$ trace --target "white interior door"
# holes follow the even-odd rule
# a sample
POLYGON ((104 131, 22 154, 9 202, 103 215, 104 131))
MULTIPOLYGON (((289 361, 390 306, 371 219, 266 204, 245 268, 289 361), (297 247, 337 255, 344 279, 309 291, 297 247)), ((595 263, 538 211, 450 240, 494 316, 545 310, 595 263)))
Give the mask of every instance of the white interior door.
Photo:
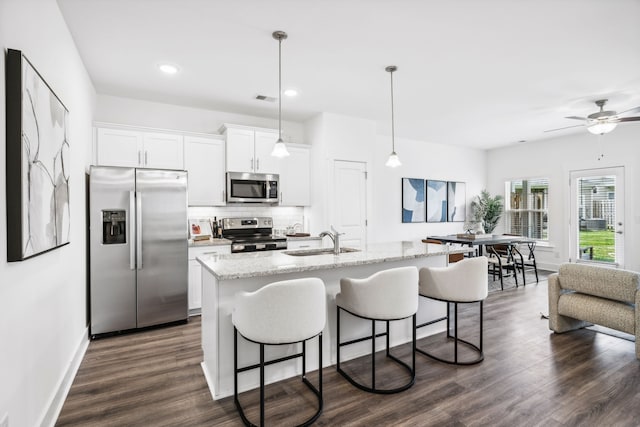
POLYGON ((602 263, 624 268, 624 168, 620 167, 606 168, 574 171, 570 172, 570 262, 602 263))
POLYGON ((367 206, 366 163, 360 162, 335 160, 333 178, 333 208, 332 223, 339 232, 345 234, 340 237, 341 247, 363 248, 366 244, 367 206))

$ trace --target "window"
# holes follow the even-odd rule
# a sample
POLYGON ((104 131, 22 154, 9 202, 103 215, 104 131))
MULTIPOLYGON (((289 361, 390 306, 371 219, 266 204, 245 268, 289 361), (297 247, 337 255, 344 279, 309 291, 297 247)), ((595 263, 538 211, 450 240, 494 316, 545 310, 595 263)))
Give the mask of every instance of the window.
POLYGON ((538 178, 536 179, 523 179, 510 181, 506 182, 505 213, 505 219, 506 229, 509 234, 516 234, 539 240, 548 240, 548 178, 538 178))

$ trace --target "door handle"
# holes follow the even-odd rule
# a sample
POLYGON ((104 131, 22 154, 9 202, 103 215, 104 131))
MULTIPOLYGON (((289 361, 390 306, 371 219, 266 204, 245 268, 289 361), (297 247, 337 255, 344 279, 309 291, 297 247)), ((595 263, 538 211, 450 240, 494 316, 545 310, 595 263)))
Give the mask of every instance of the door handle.
POLYGON ((136 191, 136 238, 137 260, 137 269, 140 270, 143 268, 143 264, 142 259, 143 259, 142 248, 142 206, 141 193, 136 191))
POLYGON ((148 163, 148 152, 149 151, 145 150, 144 159, 145 163, 144 164, 146 167, 148 163))
POLYGON ((140 165, 141 165, 141 152, 142 151, 138 150, 138 160, 137 164, 140 165))
POLYGON ((250 169, 252 172, 254 168, 253 164, 254 166, 254 160, 252 157, 250 161, 251 167, 250 165, 250 169))
POLYGON ((619 231, 621 230, 615 232, 618 234, 623 234, 623 231, 619 231))
POLYGON ((129 195, 129 222, 130 226, 128 232, 129 235, 128 238, 130 249, 130 270, 135 270, 136 266, 136 247, 132 238, 133 237, 135 241, 136 232, 135 221, 133 217, 136 211, 135 206, 135 192, 130 190, 129 195))
POLYGON ((256 161, 256 171, 260 170, 259 169, 259 158, 257 158, 256 161))

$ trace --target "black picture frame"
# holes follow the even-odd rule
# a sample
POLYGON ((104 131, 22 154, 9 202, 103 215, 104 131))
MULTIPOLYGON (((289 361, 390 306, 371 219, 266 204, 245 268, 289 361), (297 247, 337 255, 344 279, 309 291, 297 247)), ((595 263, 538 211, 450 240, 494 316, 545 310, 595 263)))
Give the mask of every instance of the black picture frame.
POLYGON ((20 50, 8 49, 6 55, 6 188, 7 210, 7 262, 22 261, 69 244, 70 226, 69 185, 70 174, 67 129, 68 110, 47 83, 20 50))

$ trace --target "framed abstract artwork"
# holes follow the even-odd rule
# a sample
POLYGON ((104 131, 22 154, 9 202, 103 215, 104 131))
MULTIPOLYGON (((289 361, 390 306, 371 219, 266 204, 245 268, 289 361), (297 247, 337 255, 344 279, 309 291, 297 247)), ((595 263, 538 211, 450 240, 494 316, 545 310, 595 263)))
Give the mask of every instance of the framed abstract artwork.
POLYGON ((412 223, 425 222, 425 215, 426 211, 425 206, 425 179, 406 178, 402 178, 402 223, 412 223))
POLYGON ((447 181, 431 180, 427 180, 426 193, 426 200, 427 204, 426 208, 427 216, 427 222, 447 222, 447 181))
POLYGON ((447 183, 447 200, 448 206, 447 210, 448 214, 448 221, 453 222, 464 222, 466 218, 466 184, 463 182, 450 182, 447 183))
POLYGON ((69 162, 69 143, 67 137, 67 124, 68 110, 34 67, 19 50, 8 49, 6 57, 6 155, 7 233, 7 258, 8 262, 21 261, 39 255, 69 243, 70 227, 69 182, 70 175, 69 162))

